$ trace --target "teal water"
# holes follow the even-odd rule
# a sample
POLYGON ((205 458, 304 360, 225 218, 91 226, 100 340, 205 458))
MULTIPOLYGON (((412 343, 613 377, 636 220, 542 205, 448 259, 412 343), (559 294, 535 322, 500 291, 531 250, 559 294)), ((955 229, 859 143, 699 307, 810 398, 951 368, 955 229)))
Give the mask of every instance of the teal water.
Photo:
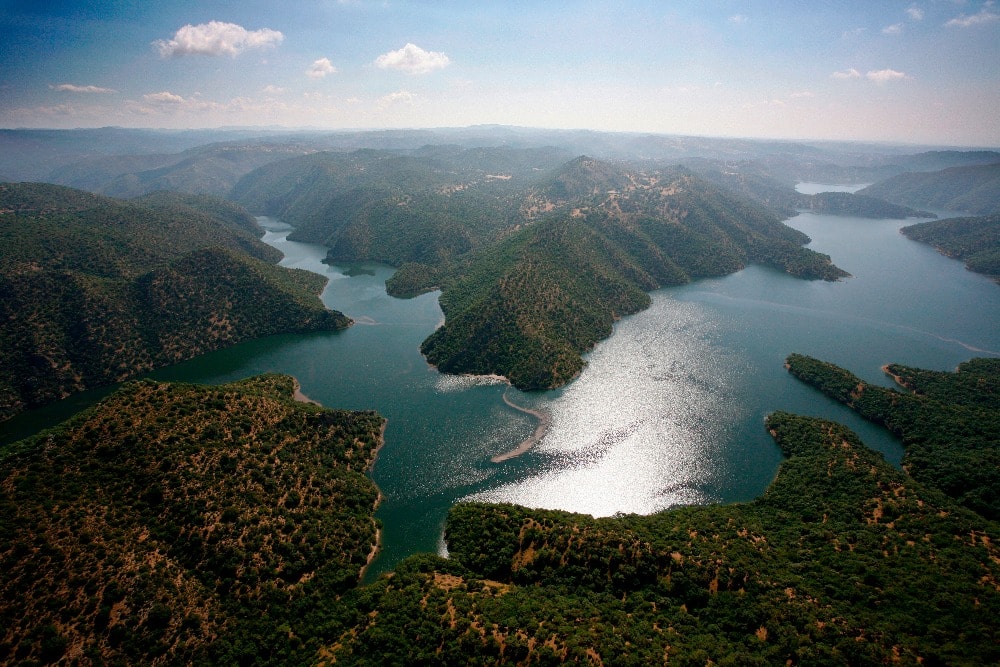
MULTIPOLYGON (((322 299, 359 322, 344 332, 274 337, 225 350, 155 373, 161 379, 215 383, 273 370, 297 376, 306 395, 330 407, 377 410, 389 419, 385 443, 372 474, 386 498, 376 514, 384 525, 383 550, 369 575, 389 570, 402 558, 417 551, 442 551, 442 524, 449 506, 462 499, 506 501, 606 515, 622 512, 651 512, 678 504, 741 501, 758 496, 774 476, 782 457, 762 426, 767 413, 780 409, 836 419, 856 430, 866 442, 898 465, 902 452, 896 440, 788 376, 781 364, 790 352, 805 353, 841 364, 869 381, 890 384, 879 368, 890 361, 947 371, 972 356, 1000 356, 1000 286, 898 233, 899 227, 916 221, 872 220, 802 214, 787 222, 812 237, 811 247, 827 254, 854 277, 837 283, 806 282, 757 265, 730 276, 656 291, 650 308, 617 324, 613 335, 587 355, 588 366, 577 380, 560 390, 525 394, 491 379, 445 376, 430 368, 419 353, 419 344, 443 319, 435 293, 404 301, 386 296, 383 283, 393 269, 380 265, 327 266, 323 247, 287 241, 288 226, 264 218, 265 240, 286 253, 282 264, 317 271, 330 279, 322 299), (552 422, 544 438, 529 452, 498 464, 489 459, 512 449, 534 432, 536 418, 505 405, 504 395, 516 404, 545 412, 552 422)), ((5 428, 36 428, 63 408, 55 407, 13 420, 5 428)))

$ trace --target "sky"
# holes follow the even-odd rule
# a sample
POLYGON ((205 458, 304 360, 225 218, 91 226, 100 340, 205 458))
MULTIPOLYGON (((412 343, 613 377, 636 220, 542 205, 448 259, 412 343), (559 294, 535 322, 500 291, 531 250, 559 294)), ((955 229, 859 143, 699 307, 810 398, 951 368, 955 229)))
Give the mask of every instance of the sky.
POLYGON ((731 137, 864 141, 980 147, 1000 147, 1000 5, 992 0, 843 0, 815 2, 785 0, 619 1, 508 0, 475 2, 379 0, 208 0, 0 0, 0 128, 148 127, 153 128, 200 128, 262 126, 335 129, 455 127, 483 124, 731 137))

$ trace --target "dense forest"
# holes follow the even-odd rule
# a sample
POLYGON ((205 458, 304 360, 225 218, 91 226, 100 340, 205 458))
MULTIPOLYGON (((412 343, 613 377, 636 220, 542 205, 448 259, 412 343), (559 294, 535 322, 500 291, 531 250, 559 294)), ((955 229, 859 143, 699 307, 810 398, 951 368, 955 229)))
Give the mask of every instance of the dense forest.
MULTIPOLYGON (((783 413, 771 414, 766 425, 787 458, 767 492, 751 503, 672 509, 653 515, 604 518, 504 505, 464 504, 452 508, 445 529, 450 558, 414 555, 368 586, 357 587, 358 577, 375 544, 375 488, 364 474, 373 459, 383 422, 376 414, 332 411, 291 400, 294 381, 286 376, 263 376, 215 388, 147 381, 132 383, 64 425, 14 445, 0 454, 0 571, 3 662, 283 664, 559 664, 567 662, 706 664, 992 664, 1000 660, 998 525, 888 464, 847 429, 831 422, 783 413)), ((913 371, 906 381, 926 395, 955 394, 958 406, 996 406, 996 392, 985 398, 973 376, 962 379, 963 392, 932 375, 913 371)), ((997 372, 974 360, 966 370, 995 388, 997 372)), ((936 412, 924 428, 952 426, 936 412)))
POLYGON ((862 380, 848 371, 827 362, 798 354, 787 357, 788 369, 793 375, 853 409, 867 419, 884 426, 900 438, 905 449, 904 467, 916 480, 939 489, 964 506, 994 521, 1000 519, 1000 359, 974 359, 960 365, 954 373, 921 370, 895 364, 886 365, 885 370, 907 391, 902 392, 873 385, 862 380))
MULTIPOLYGON (((972 359, 950 374, 888 364, 899 390, 875 386, 830 363, 791 354, 789 372, 900 436, 907 453, 899 471, 840 424, 779 412, 764 423, 786 458, 765 494, 749 502, 602 518, 506 505, 462 504, 452 507, 444 527, 449 558, 416 554, 365 587, 358 582, 378 547, 377 490, 369 476, 386 421, 375 413, 331 410, 294 400, 295 379, 272 374, 214 387, 134 380, 64 424, 0 449, 0 664, 718 664, 1000 664, 1000 448, 1000 360, 972 359)), ((400 267, 386 288, 401 297, 439 288, 447 321, 422 346, 428 359, 446 372, 502 373, 521 388, 559 386, 581 371, 581 354, 609 334, 615 319, 648 306, 649 290, 765 264, 803 278, 835 280, 846 275, 780 219, 802 209, 853 215, 926 215, 907 206, 987 210, 996 197, 996 153, 939 151, 910 154, 886 147, 486 128, 249 137, 238 130, 170 133, 109 129, 84 131, 0 131, 0 177, 32 174, 100 192, 139 197, 128 201, 41 183, 0 183, 0 419, 79 389, 120 380, 239 341, 282 331, 334 330, 351 322, 318 301, 322 277, 281 268, 247 208, 294 224, 296 238, 326 244, 334 261, 379 260, 400 267), (797 181, 856 183, 894 176, 863 195, 800 195, 797 181)), ((994 216, 914 225, 903 232, 996 276, 996 221, 994 216)))
POLYGON ((862 195, 877 197, 891 202, 914 207, 960 211, 973 215, 986 215, 1000 213, 1000 161, 992 164, 968 166, 957 166, 934 172, 918 172, 904 173, 874 184, 859 191, 862 195))
POLYGON ((259 663, 304 664, 319 646, 310 640, 341 593, 354 587, 376 544, 376 525, 372 516, 378 493, 366 473, 380 444, 384 420, 374 413, 327 410, 291 399, 296 383, 288 376, 262 376, 223 386, 209 387, 144 381, 127 384, 98 405, 60 426, 0 451, 0 664, 214 664, 259 663))
POLYGON ((904 219, 909 217, 930 218, 936 218, 936 214, 926 211, 917 210, 909 207, 891 203, 874 197, 844 192, 825 192, 809 196, 804 202, 802 208, 819 213, 868 218, 885 219, 904 219))
POLYGON ((940 252, 950 257, 964 261, 969 270, 988 275, 1000 281, 1000 214, 976 217, 954 218, 917 224, 905 227, 900 230, 904 235, 914 240, 930 244, 940 252))
POLYGON ((150 370, 248 339, 284 332, 340 329, 351 323, 343 314, 327 310, 317 298, 326 281, 315 274, 275 266, 281 253, 260 242, 256 221, 237 205, 210 197, 162 193, 131 201, 112 199, 62 187, 43 184, 0 184, 0 322, 0 419, 87 388, 128 379, 150 370))
POLYGON ((467 149, 451 146, 428 146, 408 153, 366 150, 349 153, 322 153, 276 162, 251 173, 233 189, 233 197, 254 212, 276 216, 296 226, 292 238, 326 244, 331 261, 378 260, 401 267, 386 288, 397 297, 440 288, 447 323, 421 347, 430 362, 446 373, 504 374, 517 388, 528 389, 560 386, 582 369, 582 353, 610 334, 614 320, 647 307, 649 289, 735 272, 752 262, 766 263, 800 277, 832 280, 845 276, 827 257, 801 247, 809 238, 784 225, 766 208, 716 186, 681 167, 644 169, 583 156, 570 160, 558 149, 467 149))
POLYGON ((649 516, 594 517, 504 505, 457 505, 450 513, 446 529, 450 558, 414 557, 400 565, 396 572, 347 597, 358 606, 352 624, 321 655, 333 664, 368 664, 373 655, 388 663, 424 662, 440 664, 559 664, 564 663, 721 665, 774 664, 991 664, 1000 659, 998 630, 992 616, 999 608, 996 524, 960 507, 939 492, 894 469, 844 427, 821 420, 777 412, 766 423, 788 459, 763 497, 745 504, 676 509, 649 516))

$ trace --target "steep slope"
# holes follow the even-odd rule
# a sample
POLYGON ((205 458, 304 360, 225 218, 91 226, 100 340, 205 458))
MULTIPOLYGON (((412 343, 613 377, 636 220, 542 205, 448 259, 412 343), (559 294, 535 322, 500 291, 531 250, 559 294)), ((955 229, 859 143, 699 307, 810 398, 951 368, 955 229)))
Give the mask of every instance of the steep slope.
POLYGON ((281 254, 260 242, 251 217, 227 203, 206 198, 159 195, 144 203, 125 202, 45 184, 0 184, 0 323, 0 419, 87 388, 127 379, 143 372, 248 339, 287 331, 330 330, 346 327, 350 321, 340 313, 326 310, 317 297, 325 281, 314 274, 273 266, 281 254))
POLYGON ((481 148, 465 149, 453 146, 428 146, 412 151, 361 150, 348 153, 321 153, 275 163, 247 175, 233 190, 231 197, 255 213, 279 217, 296 228, 290 238, 328 245, 332 261, 376 260, 398 265, 407 262, 436 263, 454 258, 492 240, 517 221, 518 195, 540 175, 566 160, 565 151, 550 148, 532 149, 481 148))
POLYGON ((766 424, 787 458, 766 494, 752 502, 722 506, 681 508, 646 517, 626 516, 605 519, 504 505, 457 505, 445 525, 450 560, 417 556, 351 599, 358 601, 354 619, 321 655, 327 664, 364 664, 374 654, 384 662, 433 661, 438 664, 887 664, 993 664, 1000 660, 1000 636, 993 616, 1000 608, 997 525, 961 508, 936 491, 909 478, 866 447, 845 427, 826 421, 781 413, 770 415, 766 424))
POLYGON ((800 247, 808 239, 760 208, 728 195, 682 168, 643 174, 582 157, 558 172, 551 181, 531 190, 521 207, 526 221, 502 241, 441 272, 407 264, 388 285, 392 294, 440 285, 446 321, 421 347, 429 361, 448 373, 500 373, 521 389, 555 387, 571 380, 584 366, 580 354, 611 333, 614 320, 648 306, 647 290, 710 276, 726 275, 754 262, 770 264, 801 277, 833 280, 846 275, 824 256, 800 247))
POLYGON ((801 355, 790 355, 787 361, 788 369, 794 376, 853 409, 867 419, 884 426, 900 438, 906 450, 903 465, 916 480, 939 489, 963 505, 994 521, 1000 519, 1000 364, 998 359, 975 359, 960 365, 955 373, 934 372, 892 364, 884 368, 908 392, 901 392, 870 385, 846 370, 829 363, 801 355))
POLYGON ((859 194, 881 198, 891 202, 914 207, 961 211, 975 215, 1000 214, 1000 162, 988 165, 955 167, 928 173, 905 173, 874 184, 859 191, 859 194))
POLYGON ((378 492, 365 473, 375 457, 385 421, 376 414, 327 410, 291 400, 295 382, 288 376, 265 376, 217 387, 144 382, 128 384, 98 405, 61 426, 0 452, 0 660, 7 664, 72 662, 76 664, 305 664, 317 647, 309 638, 344 591, 353 587, 376 543, 376 526, 372 515, 378 492))
POLYGON ((959 218, 925 222, 901 228, 901 233, 914 240, 930 244, 943 254, 964 261, 968 269, 991 276, 1000 281, 1000 215, 959 218))

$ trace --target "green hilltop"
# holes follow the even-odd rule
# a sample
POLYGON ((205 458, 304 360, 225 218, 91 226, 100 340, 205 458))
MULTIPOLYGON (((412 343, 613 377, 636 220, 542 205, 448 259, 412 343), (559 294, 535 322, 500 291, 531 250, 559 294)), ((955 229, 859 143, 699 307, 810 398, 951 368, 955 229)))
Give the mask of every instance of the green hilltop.
POLYGON ((260 230, 248 212, 231 203, 205 196, 159 193, 128 202, 47 184, 0 184, 0 319, 5 323, 0 333, 0 420, 87 388, 125 380, 141 373, 248 339, 284 332, 340 329, 351 323, 343 314, 326 310, 317 297, 326 282, 315 274, 276 266, 281 253, 259 241, 260 230))
POLYGON ((583 366, 581 354, 610 334, 614 320, 647 307, 649 290, 705 277, 729 274, 757 261, 804 278, 834 280, 847 275, 822 255, 802 247, 809 238, 781 223, 775 214, 680 167, 640 167, 583 156, 568 160, 564 151, 552 148, 510 149, 466 149, 455 146, 427 146, 414 151, 323 152, 269 164, 245 176, 232 191, 234 199, 256 213, 273 215, 297 227, 290 238, 326 244, 331 261, 381 260, 400 268, 387 285, 390 294, 404 297, 439 288, 447 323, 421 347, 430 362, 447 373, 503 374, 521 389, 556 387, 573 378, 583 366))
MULTIPOLYGON (((295 382, 287 376, 263 376, 214 388, 146 381, 128 384, 93 409, 0 453, 0 662, 34 663, 345 664, 733 664, 994 664, 1000 660, 1000 533, 995 522, 976 512, 967 497, 949 497, 948 479, 924 473, 921 481, 890 465, 843 425, 781 412, 768 416, 766 426, 787 458, 764 495, 746 503, 672 509, 648 516, 624 515, 606 518, 506 505, 460 504, 451 509, 445 526, 449 558, 417 554, 365 587, 356 583, 376 544, 376 489, 365 474, 374 459, 384 421, 375 414, 333 411, 291 400, 295 382)), ((912 389, 914 400, 881 400, 887 425, 910 419, 921 426, 927 449, 960 475, 997 475, 998 468, 948 450, 957 419, 996 413, 1000 370, 994 360, 972 360, 953 375, 889 366, 912 389)), ((850 394, 852 379, 828 365, 793 355, 790 367, 806 366, 805 379, 833 373, 819 385, 850 394)), ((972 433, 987 423, 970 421, 964 425, 972 433)), ((863 397, 877 392, 852 386, 863 397)))
POLYGON ((263 376, 213 388, 143 381, 131 383, 63 425, 16 444, 0 454, 0 664, 47 664, 68 660, 78 664, 210 664, 261 663, 300 664, 313 653, 288 626, 309 622, 318 628, 339 594, 355 586, 376 545, 376 526, 372 513, 379 493, 366 474, 380 445, 384 420, 374 413, 327 410, 292 400, 295 382, 288 376, 263 376))

